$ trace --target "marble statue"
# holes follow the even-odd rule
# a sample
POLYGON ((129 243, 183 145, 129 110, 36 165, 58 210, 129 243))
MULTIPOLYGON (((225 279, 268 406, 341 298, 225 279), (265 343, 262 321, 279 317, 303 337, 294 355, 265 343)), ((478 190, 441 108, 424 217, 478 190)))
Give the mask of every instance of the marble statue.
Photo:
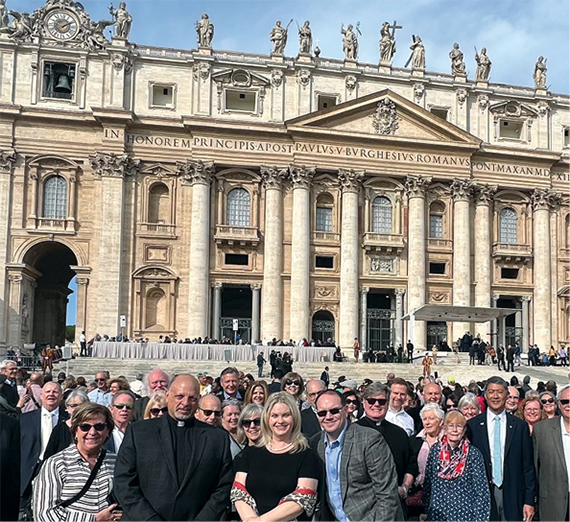
POLYGON ((270 36, 270 40, 273 45, 272 54, 283 54, 286 46, 288 29, 282 27, 280 20, 277 20, 275 27, 271 31, 270 36))
POLYGON ((343 23, 341 26, 341 34, 343 34, 343 49, 345 56, 345 60, 356 60, 358 55, 358 40, 356 35, 352 24, 349 24, 345 30, 343 23))
POLYGON ((466 67, 464 61, 464 54, 460 49, 458 43, 454 43, 453 48, 450 52, 449 55, 451 62, 451 73, 454 75, 465 75, 466 67))
POLYGON ((204 47, 208 48, 211 47, 211 43, 214 35, 214 26, 206 13, 203 13, 200 21, 196 22, 197 41, 200 47, 204 47))
POLYGON ((0 0, 0 30, 9 26, 9 17, 8 10, 5 4, 5 0, 0 0))
POLYGON ((546 72, 547 74, 546 60, 544 60, 543 56, 539 56, 538 60, 535 65, 533 77, 534 77, 535 89, 546 89, 546 72))
POLYGON ((394 34, 395 30, 394 26, 392 33, 390 30, 391 26, 390 26, 389 22, 384 22, 380 31, 381 38, 379 43, 380 49, 380 56, 382 62, 391 62, 392 59, 396 51, 396 42, 394 34))
POLYGON ((28 12, 18 12, 10 10, 8 14, 12 16, 12 21, 9 25, 0 27, 0 32, 8 34, 13 39, 19 41, 30 41, 33 30, 34 21, 28 12))
POLYGON ((112 4, 109 6, 109 10, 110 14, 114 17, 115 21, 115 29, 114 36, 118 38, 128 39, 132 24, 132 17, 126 9, 126 2, 120 2, 119 7, 115 10, 112 4))
POLYGON ((411 61, 412 65, 412 69, 425 69, 425 49, 422 41, 419 35, 413 35, 413 42, 410 48, 412 51, 411 61))
POLYGON ((302 27, 300 27, 298 31, 299 35, 299 46, 300 44, 299 53, 302 54, 310 54, 312 47, 312 32, 310 26, 309 27, 310 22, 306 20, 302 27))
POLYGON ((487 55, 486 48, 482 48, 481 53, 477 53, 477 51, 475 48, 475 59, 477 63, 476 76, 476 81, 480 81, 487 82, 489 78, 490 71, 492 63, 487 55))

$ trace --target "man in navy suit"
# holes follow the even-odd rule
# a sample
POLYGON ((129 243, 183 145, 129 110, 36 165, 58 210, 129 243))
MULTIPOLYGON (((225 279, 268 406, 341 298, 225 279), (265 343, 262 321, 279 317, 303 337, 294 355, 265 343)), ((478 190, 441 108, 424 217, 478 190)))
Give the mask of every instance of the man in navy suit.
POLYGON ((485 390, 485 397, 487 404, 487 411, 468 421, 469 436, 473 445, 481 451, 484 459, 491 492, 491 520, 498 521, 502 520, 530 522, 534 516, 535 474, 533 459, 533 444, 527 423, 513 415, 507 415, 505 408, 508 395, 508 383, 498 376, 488 378, 485 390))

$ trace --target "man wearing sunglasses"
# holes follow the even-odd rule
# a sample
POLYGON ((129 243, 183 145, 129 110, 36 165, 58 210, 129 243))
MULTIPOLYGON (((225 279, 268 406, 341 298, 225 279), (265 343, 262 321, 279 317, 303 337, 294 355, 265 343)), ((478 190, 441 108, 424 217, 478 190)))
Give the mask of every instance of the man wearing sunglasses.
POLYGON ((311 379, 306 382, 306 387, 307 403, 310 407, 302 410, 301 415, 301 431, 308 439, 321 431, 321 425, 317 419, 315 401, 319 394, 326 389, 325 383, 322 380, 311 379))
POLYGON ((109 439, 104 443, 103 448, 112 453, 118 453, 120 447, 123 441, 125 432, 133 418, 136 396, 129 390, 117 392, 113 397, 110 408, 114 423, 114 428, 109 439))
POLYGON ((110 377, 109 372, 105 371, 100 371, 96 373, 94 381, 98 384, 96 389, 88 393, 89 401, 95 403, 109 407, 111 403, 112 396, 110 392, 107 384, 110 377))
POLYGON ((221 426, 221 403, 218 397, 211 394, 200 397, 198 408, 195 417, 200 421, 213 426, 221 426))
POLYGON ((311 445, 318 454, 324 466, 325 481, 319 481, 319 493, 321 508, 318 516, 319 520, 357 521, 362 520, 404 520, 397 492, 397 480, 395 466, 386 442, 379 433, 348 422, 343 395, 334 390, 325 390, 317 397, 315 405, 318 419, 323 431, 311 438, 311 445))

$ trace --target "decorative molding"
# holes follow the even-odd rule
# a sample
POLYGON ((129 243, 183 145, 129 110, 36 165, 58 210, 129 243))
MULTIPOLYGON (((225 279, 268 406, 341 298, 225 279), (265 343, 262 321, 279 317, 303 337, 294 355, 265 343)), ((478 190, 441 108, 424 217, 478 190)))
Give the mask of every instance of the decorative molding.
POLYGON ((394 259, 390 259, 374 257, 370 257, 370 272, 373 273, 391 273, 391 274, 395 273, 395 266, 394 259))
POLYGON ((0 148, 0 173, 7 173, 12 174, 14 166, 17 158, 17 154, 14 150, 10 151, 5 151, 0 148))
POLYGON ((290 178, 294 188, 310 188, 314 175, 316 171, 316 167, 308 167, 302 166, 290 165, 289 170, 290 178))
POLYGON ((545 209, 550 209, 553 193, 548 189, 535 189, 531 195, 532 207, 534 211, 545 209))
POLYGON ((354 91, 357 85, 357 80, 356 76, 352 75, 350 75, 345 77, 345 83, 346 89, 350 92, 354 91))
POLYGON ((356 171, 353 169, 339 169, 338 174, 338 179, 342 192, 358 192, 359 189, 365 176, 365 171, 356 171))
POLYGON ((479 95, 477 99, 478 104, 481 111, 483 111, 488 108, 489 104, 489 97, 486 95, 479 95))
POLYGON ((445 292, 432 291, 434 292, 429 292, 429 300, 430 302, 441 303, 449 303, 450 301, 450 297, 449 293, 445 292))
POLYGON ((461 106, 464 104, 467 99, 468 94, 466 89, 458 89, 456 93, 456 97, 458 102, 461 106))
POLYGON ((123 178, 136 175, 137 172, 140 166, 141 160, 135 159, 126 154, 121 154, 96 152, 94 156, 90 157, 90 164, 94 172, 101 177, 119 177, 123 178))
POLYGON ((377 134, 388 135, 394 135, 399 126, 399 122, 400 118, 397 114, 396 104, 391 100, 385 98, 378 103, 373 118, 373 126, 377 134))
POLYGON ((414 97, 416 101, 416 103, 420 103, 422 98, 424 95, 425 91, 425 87, 423 83, 415 83, 413 89, 414 93, 414 97))
POLYGON ((260 170, 262 182, 266 189, 281 189, 283 182, 288 178, 289 172, 289 167, 277 167, 261 166, 260 170))
POLYGON ((301 85, 304 89, 309 85, 311 77, 311 73, 310 70, 304 68, 302 69, 298 69, 296 73, 297 82, 301 85))
POLYGON ((182 183, 188 185, 200 184, 209 185, 211 182, 215 172, 215 166, 214 162, 205 162, 201 160, 188 160, 185 162, 177 162, 177 170, 182 179, 182 183))
POLYGON ((432 177, 414 176, 407 176, 405 183, 405 191, 408 197, 408 198, 417 197, 425 197, 425 193, 432 181, 432 177))
POLYGON ((274 88, 278 88, 282 85, 284 76, 283 71, 279 69, 275 69, 271 71, 271 84, 274 88))
POLYGON ((473 194, 473 184, 470 180, 454 179, 450 187, 451 195, 454 200, 469 200, 473 194))
POLYGON ((325 299, 338 299, 338 288, 335 286, 315 286, 314 293, 314 298, 325 299))
POLYGON ((494 201, 494 197, 498 188, 497 186, 491 186, 487 184, 479 185, 474 183, 473 188, 476 199, 476 203, 480 205, 490 205, 494 201))
POLYGON ((211 66, 209 62, 202 62, 198 63, 195 63, 193 69, 193 75, 195 80, 197 81, 201 78, 204 82, 209 78, 210 74, 211 66))

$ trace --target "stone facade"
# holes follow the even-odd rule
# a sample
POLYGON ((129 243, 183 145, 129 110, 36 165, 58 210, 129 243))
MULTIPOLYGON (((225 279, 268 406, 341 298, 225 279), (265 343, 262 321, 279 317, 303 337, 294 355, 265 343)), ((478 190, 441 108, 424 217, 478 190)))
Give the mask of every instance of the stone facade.
MULTIPOLYGON (((514 315, 497 325, 415 323, 414 342, 418 348, 443 338, 456 339, 467 329, 498 342, 538 343, 541 349, 570 342, 569 96, 532 88, 477 82, 457 76, 300 55, 296 60, 278 55, 254 55, 210 49, 178 50, 139 46, 123 38, 87 40, 57 40, 40 34, 16 41, 9 33, 0 34, 0 254, 5 274, 0 279, 0 346, 62 341, 62 315, 70 278, 77 275, 77 332, 116 334, 125 316, 127 336, 159 337, 233 336, 233 318, 244 338, 334 338, 345 348, 356 338, 375 347, 406 342, 408 335, 403 315, 425 303, 514 307, 514 315)), ((76 17, 77 5, 67 0, 49 0, 41 16, 59 8, 76 17)), ((83 10, 76 24, 87 24, 83 10)))

